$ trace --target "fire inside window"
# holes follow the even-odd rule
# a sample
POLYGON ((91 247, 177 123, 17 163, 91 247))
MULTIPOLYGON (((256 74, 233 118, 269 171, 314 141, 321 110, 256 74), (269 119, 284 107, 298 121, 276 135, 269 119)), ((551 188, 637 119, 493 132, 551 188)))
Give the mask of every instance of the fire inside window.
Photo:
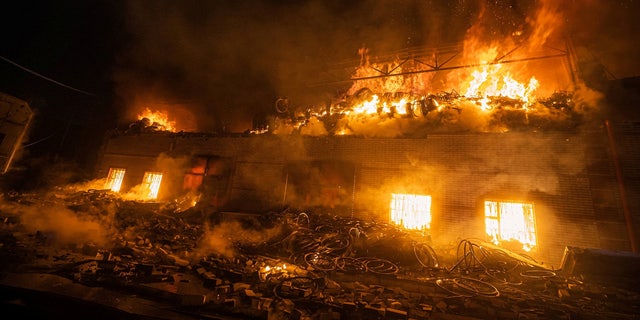
POLYGON ((146 191, 148 191, 147 199, 155 199, 157 198, 162 178, 162 172, 145 172, 142 183, 146 191))
POLYGON ((512 202, 500 201, 485 201, 485 217, 486 231, 496 245, 504 241, 517 241, 523 244, 523 250, 529 251, 537 246, 534 211, 533 203, 512 202))
POLYGON ((114 192, 119 192, 121 187, 126 170, 121 168, 110 168, 105 186, 105 189, 108 189, 114 192))
POLYGON ((422 230, 430 229, 431 217, 431 196, 426 195, 404 194, 391 194, 390 213, 391 222, 409 229, 422 230))

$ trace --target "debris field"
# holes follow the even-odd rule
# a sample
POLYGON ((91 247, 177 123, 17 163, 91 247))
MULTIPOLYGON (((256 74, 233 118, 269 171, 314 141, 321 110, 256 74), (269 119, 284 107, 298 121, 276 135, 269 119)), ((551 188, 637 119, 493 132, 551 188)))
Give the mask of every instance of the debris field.
MULTIPOLYGON (((81 314, 80 307, 38 309, 42 301, 59 297, 116 312, 121 319, 454 319, 640 319, 640 292, 637 288, 590 278, 564 270, 553 270, 525 255, 510 251, 479 239, 462 239, 447 245, 433 245, 428 236, 419 231, 402 229, 396 226, 325 213, 314 213, 288 209, 277 212, 254 213, 212 212, 196 207, 183 210, 178 204, 127 201, 106 190, 71 191, 62 189, 44 194, 5 193, 1 202, 0 257, 3 261, 0 279, 3 304, 38 316, 67 318, 81 314), (37 300, 26 298, 26 292, 48 297, 37 300)), ((104 318, 113 317, 113 313, 104 312, 104 318)))

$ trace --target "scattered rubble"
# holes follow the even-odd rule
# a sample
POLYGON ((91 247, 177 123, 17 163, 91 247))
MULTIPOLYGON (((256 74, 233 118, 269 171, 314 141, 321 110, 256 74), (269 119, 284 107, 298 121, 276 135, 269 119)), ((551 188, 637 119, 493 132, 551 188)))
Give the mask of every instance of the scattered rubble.
POLYGON ((400 229, 395 226, 324 214, 285 211, 260 214, 210 213, 194 208, 178 212, 171 207, 155 203, 124 201, 109 191, 92 190, 72 193, 59 192, 46 195, 6 193, 0 212, 0 257, 3 261, 0 285, 5 288, 35 287, 53 292, 59 287, 81 299, 111 306, 150 319, 405 319, 640 319, 640 291, 586 280, 573 268, 571 273, 551 269, 528 257, 477 239, 463 239, 447 248, 434 248, 426 236, 420 232, 400 229), (67 208, 81 221, 98 221, 108 232, 107 241, 92 241, 88 238, 79 238, 75 241, 63 241, 56 229, 31 229, 23 211, 36 209, 46 214, 44 207, 67 208), (235 238, 220 233, 218 241, 228 240, 223 251, 207 242, 214 227, 232 220, 244 229, 270 236, 253 239, 241 235, 235 238), (82 295, 78 288, 107 290, 121 294, 120 298, 96 301, 95 294, 82 295), (42 279, 38 286, 34 279, 42 279))

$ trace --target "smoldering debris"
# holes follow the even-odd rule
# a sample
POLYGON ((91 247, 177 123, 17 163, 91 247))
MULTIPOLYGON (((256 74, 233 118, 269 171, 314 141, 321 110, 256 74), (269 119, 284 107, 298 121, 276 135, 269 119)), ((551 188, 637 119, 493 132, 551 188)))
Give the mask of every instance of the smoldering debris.
MULTIPOLYGON (((109 191, 92 190, 65 194, 45 195, 12 193, 3 195, 0 255, 2 259, 2 285, 10 287, 29 287, 41 279, 66 279, 90 292, 90 288, 103 288, 119 292, 124 297, 133 294, 147 300, 147 307, 128 307, 127 312, 146 317, 153 306, 163 311, 161 319, 173 319, 177 311, 183 319, 225 316, 260 319, 455 319, 499 318, 504 319, 568 319, 588 317, 592 319, 635 318, 640 307, 640 293, 601 282, 593 283, 574 272, 570 274, 551 269, 529 257, 477 239, 463 239, 453 243, 435 245, 424 232, 402 229, 397 226, 329 214, 284 211, 253 214, 210 212, 195 210, 174 211, 167 205, 123 200, 109 191), (102 241, 70 233, 63 243, 56 243, 65 228, 75 230, 88 226, 100 225, 102 241), (58 208, 42 212, 24 208, 58 208), (49 224, 37 224, 48 215, 49 224), (56 224, 50 220, 54 218, 67 217, 56 224), (80 220, 94 223, 81 225, 80 220)), ((63 295, 62 286, 47 286, 42 282, 45 291, 63 295)), ((114 302, 102 302, 110 307, 124 308, 114 302)))

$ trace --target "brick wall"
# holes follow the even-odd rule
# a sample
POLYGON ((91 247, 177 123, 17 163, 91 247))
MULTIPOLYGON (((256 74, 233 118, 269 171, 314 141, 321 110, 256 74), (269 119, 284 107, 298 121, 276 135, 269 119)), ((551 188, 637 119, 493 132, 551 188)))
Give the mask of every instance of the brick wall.
MULTIPOLYGON (((434 134, 418 139, 366 139, 353 137, 249 136, 226 137, 189 134, 163 135, 122 135, 107 141, 99 168, 104 173, 109 167, 128 166, 137 170, 152 163, 148 160, 162 153, 178 158, 188 158, 195 155, 211 155, 231 159, 233 165, 229 194, 233 210, 268 210, 284 204, 291 186, 285 169, 291 161, 336 160, 352 163, 355 169, 350 188, 354 192, 349 199, 350 213, 361 218, 388 222, 390 193, 409 193, 428 194, 432 196, 432 238, 434 242, 453 242, 465 237, 484 237, 483 203, 484 199, 529 201, 534 203, 539 244, 539 248, 533 255, 549 265, 558 267, 566 246, 627 250, 629 246, 617 182, 606 131, 599 127, 584 133, 548 133, 434 134)), ((622 136, 619 142, 621 150, 633 149, 637 152, 624 153, 623 165, 631 175, 628 181, 632 194, 638 195, 637 159, 639 147, 636 136, 622 136)), ((636 199, 631 205, 637 213, 638 204, 636 199)))
MULTIPOLYGON (((626 196, 627 208, 635 236, 635 248, 640 250, 640 242, 638 238, 640 235, 640 141, 640 122, 626 122, 611 123, 611 136, 618 158, 619 169, 622 175, 622 181, 619 181, 618 188, 622 185, 624 192, 626 196)), ((617 226, 608 234, 627 234, 626 224, 625 227, 617 226)))

